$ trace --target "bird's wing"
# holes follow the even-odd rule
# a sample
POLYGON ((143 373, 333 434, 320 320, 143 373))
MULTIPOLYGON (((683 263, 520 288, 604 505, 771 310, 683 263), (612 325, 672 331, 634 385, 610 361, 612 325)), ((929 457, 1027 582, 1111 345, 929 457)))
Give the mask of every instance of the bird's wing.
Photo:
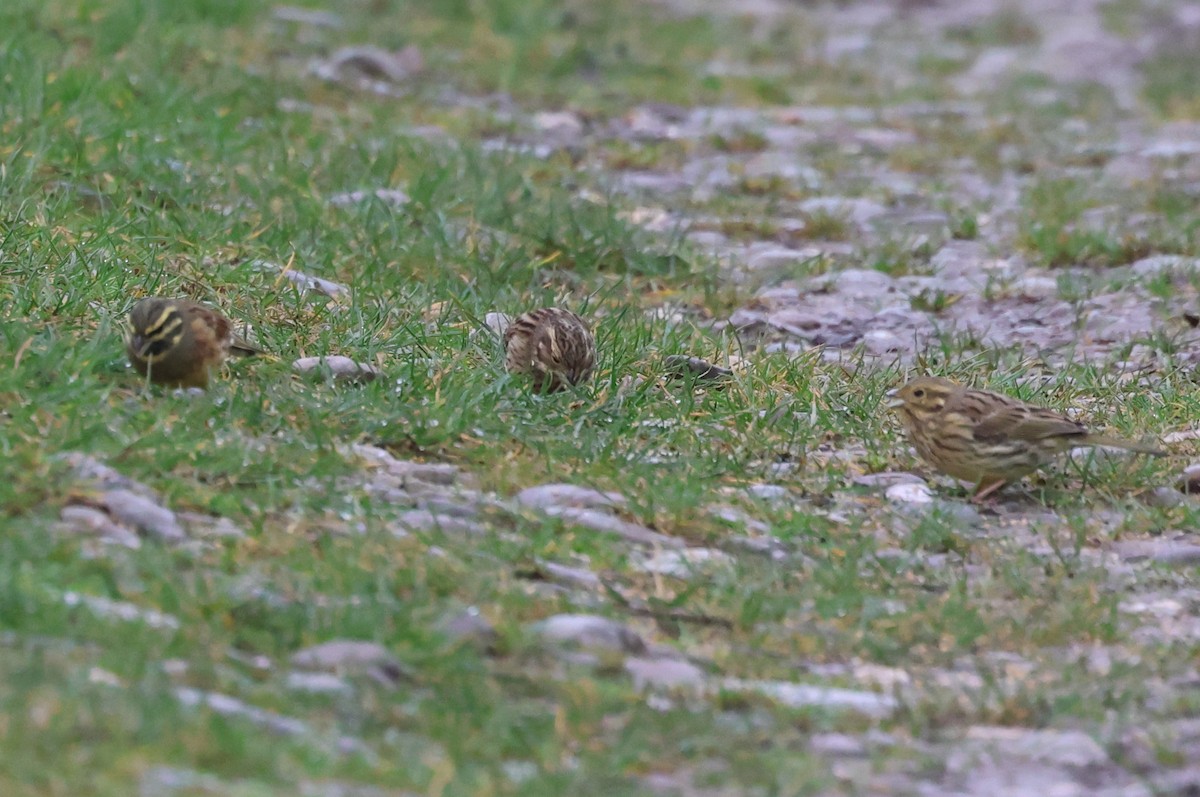
POLYGON ((1036 441, 1059 437, 1084 437, 1088 433, 1085 426, 1053 411, 1027 406, 1011 406, 1000 408, 981 418, 974 430, 975 438, 979 440, 991 440, 1000 439, 1036 441))
POLYGON ((194 304, 191 309, 194 316, 202 318, 207 328, 215 341, 229 340, 228 354, 235 356, 252 356, 264 354, 262 350, 232 332, 232 323, 222 314, 202 305, 194 304))

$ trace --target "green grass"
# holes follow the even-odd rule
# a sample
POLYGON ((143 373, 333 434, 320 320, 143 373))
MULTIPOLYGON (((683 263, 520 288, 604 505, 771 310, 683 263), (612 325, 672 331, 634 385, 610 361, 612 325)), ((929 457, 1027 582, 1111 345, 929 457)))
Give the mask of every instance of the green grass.
POLYGON ((1194 200, 1180 195, 1175 187, 1154 184, 1120 191, 1096 181, 1063 176, 1042 177, 1031 183, 1025 198, 1019 233, 1019 244, 1042 264, 1049 267, 1068 265, 1103 266, 1127 265, 1141 258, 1154 254, 1192 255, 1197 249, 1194 200), (1112 220, 1140 214, 1141 222, 1124 226, 1112 220), (1095 220, 1087 218, 1088 211, 1100 215, 1095 220))
MULTIPOLYGON (((481 146, 481 140, 524 132, 524 113, 565 108, 604 121, 643 101, 696 105, 869 104, 883 101, 888 85, 866 67, 819 65, 804 54, 813 31, 788 21, 760 36, 749 20, 678 17, 631 2, 391 2, 346 6, 343 29, 303 28, 273 19, 266 0, 16 0, 0 10, 0 685, 0 794, 129 795, 155 767, 187 770, 227 794, 296 794, 300 784, 343 780, 411 794, 646 794, 645 775, 693 770, 698 781, 776 794, 817 794, 837 781, 807 745, 814 731, 860 732, 865 719, 733 693, 650 704, 613 663, 564 668, 532 638, 530 623, 561 611, 604 613, 728 676, 864 686, 848 672, 807 679, 805 667, 862 663, 928 674, 989 650, 1024 656, 1038 670, 1036 683, 994 686, 957 701, 933 688, 881 724, 899 738, 923 740, 976 723, 1099 727, 1114 712, 1135 724, 1153 712, 1143 679, 1173 674, 1186 651, 1143 648, 1143 664, 1089 680, 1060 667, 1058 651, 1074 646, 1130 644, 1119 593, 1092 559, 1095 541, 1195 527, 1195 507, 1147 508, 1136 497, 1172 475, 1168 463, 1108 460, 1031 479, 1027 489, 1070 521, 1028 530, 1050 554, 963 522, 952 485, 934 482, 952 501, 926 516, 908 515, 852 481, 865 472, 916 467, 879 404, 902 375, 892 367, 846 369, 819 356, 746 353, 736 339, 687 320, 667 323, 657 309, 721 318, 750 299, 705 251, 650 237, 625 220, 640 207, 578 164, 672 172, 700 153, 750 155, 770 146, 762 132, 743 128, 695 142, 591 141, 545 158, 481 146), (465 482, 505 498, 530 485, 561 480, 624 494, 623 517, 697 546, 724 547, 735 530, 704 507, 730 502, 769 526, 795 556, 781 561, 736 550, 732 566, 688 581, 651 576, 635 565, 628 545, 530 513, 485 509, 486 533, 392 532, 402 507, 373 494, 349 443, 382 445, 398 457, 459 465, 465 482), (272 357, 236 362, 204 396, 145 387, 124 362, 122 320, 136 297, 185 294, 218 306, 272 357), (157 491, 171 509, 229 517, 246 536, 172 548, 149 539, 132 551, 57 531, 61 507, 89 499, 61 455, 81 450, 157 491), (563 303, 592 318, 601 354, 595 381, 574 393, 538 398, 505 372, 483 316, 563 303), (412 672, 395 687, 356 677, 352 694, 315 696, 287 688, 288 658, 298 649, 337 637, 378 641, 412 672), (401 97, 381 97, 319 82, 305 64, 345 43, 420 47, 427 64, 401 97), (652 378, 663 355, 748 356, 728 388, 696 392, 652 378), (248 719, 181 705, 180 687, 216 692, 306 723, 312 733, 274 737, 248 719), (293 358, 341 353, 380 368, 384 377, 357 388, 292 375, 293 358), (609 588, 592 596, 543 589, 526 575, 545 561, 589 567, 609 588), (473 605, 499 632, 494 655, 449 643, 439 624, 473 605), (178 627, 156 628, 66 604, 67 591, 167 613, 178 627), (351 288, 344 302, 301 291, 265 264, 287 265, 351 288), (332 207, 337 193, 402 187, 412 202, 332 207), (712 59, 775 67, 767 77, 716 77, 705 68, 712 59), (788 485, 792 499, 775 505, 737 492, 760 481, 788 485), (368 752, 337 753, 341 736, 357 738, 368 752), (1117 524, 1092 516, 1097 503, 1122 516, 1117 524), (494 105, 457 100, 505 93, 494 105), (672 610, 715 623, 667 619, 672 610)), ((1151 393, 1085 364, 1066 368, 1043 390, 1012 381, 1029 363, 950 335, 926 354, 937 371, 1084 414, 1126 435, 1160 434, 1192 423, 1200 398, 1184 371, 1164 378, 1151 393)), ((1074 223, 1102 200, 1084 181, 1040 175, 1028 184, 1017 244, 1043 265, 1124 265, 1147 249, 1194 253, 1194 202, 1185 189, 1156 183, 1122 201, 1162 216, 1148 242, 1121 231, 1077 232, 1074 223)), ((849 220, 818 213, 786 236, 773 222, 814 192, 765 176, 712 199, 679 202, 733 239, 854 240, 855 266, 922 274, 933 246, 894 238, 861 241, 849 220)), ((977 133, 914 121, 916 141, 877 160, 933 186, 947 158, 970 159, 984 175, 1013 167, 995 154, 1004 145, 1032 164, 1057 155, 1052 133, 1067 115, 1112 110, 1073 94, 1041 117, 998 120, 977 133)), ((855 154, 822 139, 805 154, 841 195, 879 197, 855 154)), ((950 34, 973 45, 1030 43, 1028 24, 1006 11, 977 31, 950 34)), ((955 237, 980 237, 986 208, 946 199, 955 237)), ((892 98, 896 103, 937 94, 948 69, 925 69, 927 79, 892 98)), ((934 290, 912 306, 936 314, 958 299, 934 290)), ((1141 342, 1170 354, 1170 337, 1141 342)), ((824 258, 791 277, 830 269, 824 258)), ((1008 113, 1017 94, 992 99, 1008 113)))
POLYGON ((975 46, 991 45, 1016 46, 1036 43, 1039 38, 1038 28, 1015 8, 1008 7, 1000 10, 986 18, 978 21, 971 25, 951 28, 948 32, 948 38, 975 46))

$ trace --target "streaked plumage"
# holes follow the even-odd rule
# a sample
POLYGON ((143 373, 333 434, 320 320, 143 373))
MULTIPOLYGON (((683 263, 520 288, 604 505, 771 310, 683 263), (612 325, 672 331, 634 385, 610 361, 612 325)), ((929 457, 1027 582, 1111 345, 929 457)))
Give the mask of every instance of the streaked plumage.
POLYGON ((138 373, 156 383, 170 386, 207 388, 211 370, 220 366, 230 353, 245 356, 261 353, 257 349, 232 336, 230 321, 216 310, 190 300, 150 297, 138 301, 130 312, 127 322, 126 350, 131 364, 138 373))
POLYGON ((912 444, 923 459, 949 476, 976 484, 975 500, 980 500, 1000 489, 1005 483, 1019 479, 1045 465, 1062 452, 1077 446, 1108 446, 1157 456, 1164 453, 1154 447, 1092 433, 1082 424, 1054 411, 994 392, 971 389, 945 379, 922 376, 889 393, 892 399, 887 406, 896 411, 912 444))
POLYGON ((571 311, 559 308, 547 307, 525 313, 511 323, 504 334, 506 368, 510 373, 523 374, 531 378, 535 391, 549 393, 559 391, 570 385, 575 386, 591 377, 596 355, 594 338, 583 318, 571 311))

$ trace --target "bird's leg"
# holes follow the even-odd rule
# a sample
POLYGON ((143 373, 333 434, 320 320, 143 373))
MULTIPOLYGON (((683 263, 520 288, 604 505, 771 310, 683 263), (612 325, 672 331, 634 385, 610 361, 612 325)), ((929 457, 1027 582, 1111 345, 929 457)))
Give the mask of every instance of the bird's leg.
POLYGON ((1006 480, 1000 479, 990 482, 985 479, 981 479, 971 500, 974 503, 982 503, 999 490, 1006 484, 1006 480))

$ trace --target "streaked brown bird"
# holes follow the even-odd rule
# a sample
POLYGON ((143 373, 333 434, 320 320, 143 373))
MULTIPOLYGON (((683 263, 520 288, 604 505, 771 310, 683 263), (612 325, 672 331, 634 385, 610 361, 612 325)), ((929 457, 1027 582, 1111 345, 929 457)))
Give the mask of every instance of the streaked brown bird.
POLYGON ((532 380, 535 392, 552 393, 576 385, 590 378, 594 367, 596 354, 594 338, 585 320, 575 313, 561 308, 548 307, 527 312, 513 321, 504 332, 506 369, 511 373, 527 375, 532 380))
POLYGON ((943 378, 920 377, 887 394, 891 399, 887 406, 896 411, 912 444, 923 459, 947 475, 976 484, 973 500, 982 501, 1007 483, 1022 478, 1047 464, 1062 452, 1078 446, 1113 447, 1156 456, 1166 453, 1151 446, 1092 433, 1082 424, 1054 411, 994 392, 972 389, 943 378))
POLYGON ((148 297, 137 302, 130 312, 127 321, 126 348, 130 363, 138 373, 156 383, 170 386, 207 388, 211 371, 220 366, 229 355, 248 356, 261 353, 258 349, 234 337, 229 320, 216 310, 189 300, 158 297, 148 297))

